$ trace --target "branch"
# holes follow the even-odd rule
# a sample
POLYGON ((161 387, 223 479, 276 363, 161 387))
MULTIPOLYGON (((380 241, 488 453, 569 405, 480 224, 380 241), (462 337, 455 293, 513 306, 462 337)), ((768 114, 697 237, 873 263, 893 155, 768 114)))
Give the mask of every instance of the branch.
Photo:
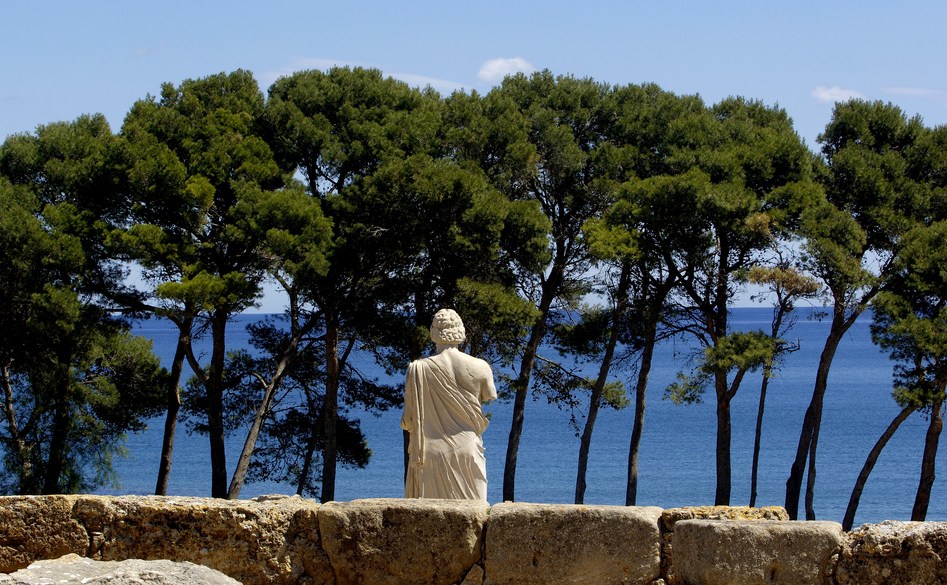
POLYGON ((564 367, 558 362, 545 358, 537 354, 536 359, 538 360, 554 366, 560 371, 565 374, 577 380, 581 380, 585 383, 586 378, 576 374, 564 367))
POLYGON ((185 348, 186 357, 189 365, 194 373, 202 384, 206 386, 208 382, 208 375, 198 361, 195 355, 194 355, 192 343, 188 342, 185 348))
POLYGON ((5 402, 5 416, 10 430, 11 438, 18 443, 20 442, 20 434, 17 426, 16 417, 14 406, 14 400, 12 384, 8 366, 3 366, 2 371, 4 384, 5 402))

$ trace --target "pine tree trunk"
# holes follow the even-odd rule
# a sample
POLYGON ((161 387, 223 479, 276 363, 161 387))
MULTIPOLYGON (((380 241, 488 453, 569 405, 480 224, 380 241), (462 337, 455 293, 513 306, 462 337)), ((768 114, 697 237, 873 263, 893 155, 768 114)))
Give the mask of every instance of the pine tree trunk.
POLYGON ((931 492, 935 477, 936 458, 940 435, 943 427, 943 418, 942 413, 943 401, 932 404, 929 426, 926 434, 924 451, 922 460, 921 473, 911 517, 912 521, 925 521, 930 499, 931 492))
MULTIPOLYGON (((70 382, 70 374, 68 366, 60 366, 59 376, 56 382, 55 395, 53 401, 53 427, 50 443, 43 489, 43 494, 56 494, 64 491, 60 481, 65 464, 65 450, 71 417, 71 407, 69 398, 70 382)), ((60 360, 62 364, 68 364, 71 350, 60 351, 60 360)))
POLYGON ((515 390, 511 428, 509 435, 504 469, 503 500, 509 502, 515 501, 515 480, 519 446, 524 424, 525 405, 532 371, 538 350, 539 341, 544 336, 545 328, 545 316, 541 316, 541 321, 535 325, 521 363, 520 373, 514 383, 515 390))
POLYGON ((626 506, 632 506, 636 505, 638 478, 638 465, 640 446, 643 432, 646 403, 646 394, 648 383, 648 378, 652 364, 657 328, 657 323, 655 319, 649 319, 646 328, 641 361, 637 378, 635 392, 635 411, 629 449, 628 464, 628 475, 626 489, 626 506))
POLYGON ((760 394, 754 439, 754 447, 752 461, 749 507, 756 507, 758 479, 758 473, 761 444, 762 424, 765 408, 765 403, 769 380, 772 369, 773 360, 768 360, 763 370, 763 376, 761 384, 760 394))
POLYGON ((33 494, 36 487, 30 450, 23 438, 18 428, 13 389, 9 367, 3 366, 2 371, 4 386, 4 413, 11 441, 14 446, 13 452, 15 459, 14 466, 18 477, 16 494, 33 494))
POLYGON ((838 346, 843 336, 851 324, 846 325, 840 315, 835 315, 830 332, 826 339, 817 370, 813 394, 806 412, 801 430, 796 453, 786 484, 785 507, 791 520, 798 520, 799 501, 802 489, 802 482, 809 456, 811 445, 814 439, 815 429, 820 426, 823 401, 827 385, 828 374, 838 346))
POLYGON ((226 498, 228 489, 228 476, 226 466, 225 433, 223 418, 223 381, 225 358, 225 338, 228 315, 224 310, 219 310, 211 317, 212 339, 212 351, 210 367, 206 386, 212 481, 212 497, 219 498, 226 498))
POLYGON ((855 514, 866 483, 882 451, 898 428, 917 408, 911 407, 906 407, 895 417, 882 434, 871 450, 859 474, 850 497, 843 520, 842 525, 844 531, 850 531, 853 525, 855 514))
POLYGON ((519 373, 513 384, 515 391, 512 419, 504 468, 503 501, 515 502, 515 480, 519 446, 524 423, 525 405, 533 368, 540 344, 545 336, 548 316, 552 303, 561 287, 564 276, 564 264, 556 262, 549 276, 543 284, 538 317, 532 328, 521 362, 519 373))
MULTIPOLYGON (((316 421, 311 421, 311 426, 309 430, 309 435, 307 439, 305 455, 303 461, 303 466, 299 474, 297 481, 297 489, 296 494, 301 496, 304 495, 306 485, 308 484, 309 478, 312 471, 312 460, 315 454, 318 441, 319 429, 316 421)), ((312 405, 310 400, 310 408, 309 412, 312 412, 312 405)), ((319 417, 320 422, 323 417, 319 417)))
POLYGON ((794 295, 790 294, 777 287, 777 303, 774 309, 775 313, 771 325, 770 336, 774 344, 774 354, 766 361, 763 370, 754 439, 754 448, 752 461, 750 499, 749 506, 755 508, 757 496, 759 463, 761 446, 762 426, 765 410, 765 405, 768 385, 777 356, 781 351, 778 341, 784 319, 793 309, 792 299, 794 295))
POLYGON ((235 469, 228 491, 228 499, 237 499, 244 483, 249 467, 258 437, 271 410, 274 398, 291 363, 295 356, 298 345, 302 336, 308 331, 309 327, 294 331, 285 350, 281 356, 272 377, 265 386, 264 393, 261 403, 256 412, 235 469))
MULTIPOLYGON (((806 488, 804 501, 805 507, 806 519, 810 521, 816 520, 816 515, 814 509, 814 495, 817 472, 816 463, 816 459, 820 429, 820 424, 816 424, 813 428, 810 443, 808 458, 808 464, 806 488)), ((818 420, 821 421, 822 403, 820 403, 818 410, 818 420)))
POLYGON ((266 418, 269 414, 274 396, 279 384, 278 378, 267 383, 262 401, 255 414, 254 419, 249 430, 242 450, 237 462, 228 490, 227 499, 238 499, 247 474, 258 437, 266 418))
POLYGON ((337 461, 337 433, 339 378, 340 378, 338 345, 339 341, 339 326, 334 320, 328 319, 326 325, 325 346, 326 350, 326 381, 324 411, 324 445, 321 502, 325 503, 335 499, 335 488, 337 461))
POLYGON ((166 495, 172 462, 178 412, 181 405, 179 387, 186 355, 187 346, 190 342, 191 328, 192 321, 190 319, 179 325, 179 333, 166 393, 167 408, 162 445, 162 449, 155 489, 155 495, 166 495))
POLYGON ((581 437, 575 491, 575 504, 583 504, 586 487, 588 460, 592 435, 600 406, 602 396, 608 377, 617 344, 624 321, 624 314, 626 310, 629 281, 628 267, 623 267, 616 292, 616 306, 613 313, 612 324, 598 375, 590 396, 589 410, 581 437))
POLYGON ((731 490, 731 423, 730 400, 727 394, 726 375, 719 371, 716 375, 717 395, 716 417, 717 423, 716 448, 716 480, 715 505, 729 505, 731 490))

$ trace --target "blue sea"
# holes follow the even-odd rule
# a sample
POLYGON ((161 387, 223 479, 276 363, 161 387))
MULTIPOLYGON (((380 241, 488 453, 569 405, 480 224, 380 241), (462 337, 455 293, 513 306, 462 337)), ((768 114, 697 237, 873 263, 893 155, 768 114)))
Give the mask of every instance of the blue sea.
MULTIPOLYGON (((900 409, 891 397, 891 361, 870 341, 870 315, 864 315, 842 342, 830 373, 819 446, 815 509, 818 519, 841 521, 856 477, 871 447, 900 409)), ((713 504, 715 481, 715 403, 711 392, 701 404, 677 405, 663 398, 664 389, 688 363, 692 350, 681 340, 665 342, 657 352, 651 375, 639 465, 638 504, 666 507, 713 504)), ((788 337, 799 341, 800 350, 789 355, 770 381, 764 420, 757 505, 783 505, 785 485, 805 411, 812 393, 816 368, 829 323, 811 318, 823 309, 800 308, 798 321, 788 337)), ((539 397, 527 402, 517 472, 516 499, 524 502, 569 503, 573 501, 579 441, 568 412, 539 397)), ((917 486, 927 420, 916 413, 903 424, 880 458, 862 496, 855 524, 909 518, 917 486)), ((379 416, 364 412, 359 418, 373 455, 365 469, 339 468, 336 495, 339 500, 403 495, 401 412, 396 409, 379 416)), ((587 480, 586 504, 623 505, 633 408, 601 411, 593 436, 587 480)), ((749 498, 753 439, 761 379, 758 373, 747 376, 732 404, 732 505, 747 505, 749 498)), ((119 487, 98 492, 112 494, 153 494, 163 429, 163 418, 152 420, 145 432, 127 437, 128 457, 117 462, 119 487)), ((208 496, 210 492, 209 445, 206 436, 190 435, 179 425, 168 492, 172 495, 208 496)), ((492 420, 484 436, 489 480, 488 501, 501 502, 503 466, 512 413, 512 402, 500 400, 485 407, 492 420)), ((169 365, 176 333, 169 323, 153 319, 136 323, 137 332, 154 340, 155 350, 169 365)), ((734 308, 732 322, 737 329, 769 329, 770 308, 734 308)), ((941 479, 935 483, 927 520, 947 520, 947 493, 941 479)), ((241 498, 277 493, 294 494, 294 487, 272 482, 245 485, 241 498)), ((229 327, 231 348, 247 344, 246 324, 263 316, 242 314, 229 327)), ((228 438, 228 473, 232 471, 244 440, 237 434, 228 438)), ((621 373, 627 388, 634 384, 634 371, 621 373)), ((938 477, 947 477, 942 457, 938 463, 938 477)))

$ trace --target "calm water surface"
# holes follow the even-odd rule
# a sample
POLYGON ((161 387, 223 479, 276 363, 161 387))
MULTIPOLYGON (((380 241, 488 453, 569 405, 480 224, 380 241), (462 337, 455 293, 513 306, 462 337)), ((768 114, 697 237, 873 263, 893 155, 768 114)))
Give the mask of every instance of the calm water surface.
MULTIPOLYGON (((830 375, 819 445, 815 508, 818 518, 840 521, 858 473, 870 448, 900 409, 891 398, 891 362, 870 342, 868 317, 861 318, 840 346, 830 375)), ((665 507, 713 504, 714 489, 715 406, 712 392, 702 404, 679 406, 663 399, 664 389, 687 364, 688 350, 681 342, 661 345, 652 370, 639 464, 638 504, 665 507)), ((785 486, 805 409, 811 396, 817 362, 829 324, 805 318, 814 310, 800 309, 800 318, 789 337, 799 338, 801 350, 788 356, 770 383, 764 421, 757 505, 783 505, 785 486)), ((517 475, 516 494, 519 502, 572 503, 579 443, 569 415, 541 397, 527 402, 517 475)), ((909 518, 917 485, 927 421, 916 413, 901 427, 880 458, 862 496, 856 523, 909 518)), ((363 412, 359 419, 374 456, 365 470, 339 469, 336 494, 338 500, 402 496, 402 439, 399 410, 377 416, 363 412)), ((600 412, 591 447, 586 503, 623 505, 633 407, 621 411, 607 410, 600 412)), ((732 404, 732 505, 748 504, 754 427, 759 397, 760 375, 748 375, 732 404)), ((153 493, 164 419, 155 419, 146 432, 128 437, 129 457, 116 464, 121 488, 100 493, 144 494, 153 493)), ((207 496, 210 492, 209 450, 207 437, 187 434, 180 424, 169 486, 169 494, 207 496)), ((503 468, 513 403, 501 400, 485 407, 492 421, 484 436, 487 458, 490 503, 501 501, 503 468)), ((138 324, 138 332, 154 339, 156 352, 169 362, 176 335, 167 323, 151 320, 138 324)), ((769 328, 769 308, 735 308, 732 321, 738 329, 769 328)), ((947 521, 947 495, 942 481, 935 482, 927 519, 947 521)), ((268 483, 245 485, 241 497, 275 493, 294 493, 293 486, 268 483)), ((230 342, 235 347, 246 343, 245 323, 261 317, 244 315, 230 326, 230 342)), ((228 437, 228 473, 232 471, 243 442, 243 436, 228 437)), ((634 371, 620 374, 630 388, 634 371)), ((947 476, 940 462, 937 476, 947 476)))

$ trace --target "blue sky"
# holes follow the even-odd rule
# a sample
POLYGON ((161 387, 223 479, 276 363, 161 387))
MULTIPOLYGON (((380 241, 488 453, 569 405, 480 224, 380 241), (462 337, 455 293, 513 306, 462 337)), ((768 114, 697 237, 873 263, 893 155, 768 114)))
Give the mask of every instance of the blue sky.
POLYGON ((279 76, 296 70, 342 64, 380 68, 387 75, 447 92, 460 88, 488 91, 508 71, 542 69, 615 84, 654 82, 676 94, 699 94, 709 103, 735 94, 784 107, 811 148, 830 116, 833 100, 854 96, 893 102, 931 126, 947 123, 947 3, 933 0, 900 2, 860 1, 613 1, 479 2, 279 1, 264 2, 180 0, 149 2, 102 0, 4 0, 0 5, 0 135, 32 131, 38 125, 98 111, 106 115, 116 132, 133 101, 158 92, 161 84, 242 68, 251 70, 264 90, 279 76))
POLYGON ((507 72, 543 69, 618 85, 651 82, 679 94, 700 94, 709 104, 735 94, 785 108, 810 148, 817 149, 816 138, 830 118, 833 101, 856 97, 895 103, 910 115, 920 114, 928 126, 947 124, 947 2, 936 0, 885 2, 873 0, 720 1, 495 1, 465 2, 341 0, 232 1, 2 0, 0 4, 0 138, 87 113, 103 112, 116 132, 134 101, 160 92, 160 85, 242 68, 253 72, 263 91, 278 77, 299 70, 342 65, 373 67, 412 84, 430 85, 444 93, 463 88, 487 92, 507 72))

